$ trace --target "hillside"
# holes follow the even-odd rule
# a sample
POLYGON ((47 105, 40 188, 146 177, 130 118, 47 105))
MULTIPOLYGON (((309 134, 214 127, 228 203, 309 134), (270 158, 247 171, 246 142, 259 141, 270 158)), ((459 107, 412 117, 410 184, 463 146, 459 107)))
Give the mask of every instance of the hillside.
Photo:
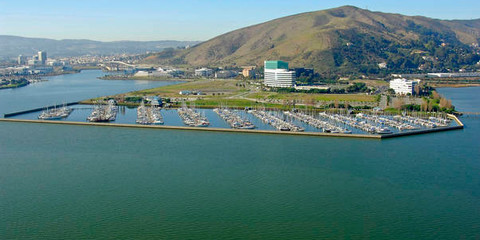
POLYGON ((381 71, 376 64, 386 61, 390 70, 416 71, 418 68, 439 70, 464 66, 473 66, 479 59, 478 48, 471 46, 480 42, 480 20, 458 20, 452 21, 431 19, 426 17, 374 12, 350 6, 338 8, 295 15, 277 19, 264 23, 236 30, 222 35, 183 51, 169 51, 147 58, 145 62, 165 64, 184 64, 198 67, 203 66, 217 67, 251 65, 262 66, 265 59, 278 59, 288 61, 292 67, 314 67, 316 71, 327 73, 335 72, 374 73, 381 71))
POLYGON ((29 38, 14 36, 0 35, 0 57, 15 57, 21 54, 28 56, 35 54, 37 50, 46 50, 49 56, 78 56, 90 54, 91 55, 110 55, 127 53, 125 54, 141 54, 147 51, 161 51, 167 48, 183 47, 189 45, 191 46, 200 43, 196 41, 126 41, 104 42, 88 40, 75 40, 71 39, 63 40, 58 40, 39 38, 29 38))

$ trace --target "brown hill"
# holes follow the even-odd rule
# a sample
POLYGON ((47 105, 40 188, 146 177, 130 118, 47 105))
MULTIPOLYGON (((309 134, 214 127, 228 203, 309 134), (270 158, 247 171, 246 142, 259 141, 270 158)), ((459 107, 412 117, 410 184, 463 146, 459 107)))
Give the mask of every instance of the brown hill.
POLYGON ((166 64, 185 64, 193 66, 208 66, 213 67, 250 65, 255 64, 259 66, 263 65, 263 61, 269 59, 278 59, 290 62, 290 66, 307 67, 312 67, 321 72, 336 72, 341 70, 350 69, 357 72, 362 66, 372 67, 381 62, 388 62, 390 66, 417 67, 422 64, 422 60, 409 59, 410 63, 399 59, 408 57, 414 52, 435 55, 442 43, 448 44, 455 52, 459 50, 473 54, 471 44, 478 44, 480 40, 480 19, 474 20, 439 20, 418 16, 410 16, 370 11, 350 6, 345 6, 339 8, 299 14, 277 19, 264 23, 240 29, 221 35, 187 50, 166 52, 150 57, 145 61, 166 64))

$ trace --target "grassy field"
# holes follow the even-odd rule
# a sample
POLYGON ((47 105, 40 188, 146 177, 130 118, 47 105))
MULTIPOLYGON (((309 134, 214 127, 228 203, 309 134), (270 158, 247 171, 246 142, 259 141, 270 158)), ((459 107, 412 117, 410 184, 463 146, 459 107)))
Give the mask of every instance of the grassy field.
POLYGON ((256 92, 258 93, 253 93, 246 96, 248 98, 252 98, 262 100, 268 100, 266 99, 275 100, 303 100, 326 101, 336 101, 334 100, 340 101, 363 102, 375 102, 375 97, 370 95, 360 94, 317 94, 295 93, 286 93, 264 92, 256 92))
POLYGON ((241 80, 231 79, 226 80, 210 79, 204 79, 191 82, 186 82, 178 84, 149 89, 112 96, 118 99, 122 99, 127 96, 132 97, 137 97, 157 95, 163 98, 170 98, 174 107, 184 101, 190 104, 194 104, 199 107, 214 108, 212 107, 226 106, 234 108, 256 107, 275 108, 284 109, 291 108, 294 102, 297 108, 303 108, 305 104, 311 107, 314 102, 332 102, 336 101, 343 102, 351 102, 372 103, 376 101, 375 97, 363 94, 318 94, 296 93, 285 93, 267 92, 258 90, 256 85, 249 85, 245 82, 241 80), (180 95, 179 92, 185 90, 202 92, 206 95, 180 95))
POLYGON ((222 93, 225 95, 230 95, 237 92, 240 93, 246 89, 235 85, 241 81, 237 80, 230 79, 226 80, 208 79, 205 80, 201 80, 172 85, 156 88, 133 92, 129 95, 159 95, 163 97, 183 97, 178 93, 183 90, 196 91, 200 91, 208 95, 222 93))
POLYGON ((390 84, 386 81, 382 80, 373 80, 363 79, 359 79, 357 80, 353 80, 348 82, 355 83, 364 83, 369 87, 377 87, 375 88, 382 86, 388 87, 389 85, 390 84))
POLYGON ((190 103, 195 103, 195 106, 200 107, 214 108, 216 107, 223 106, 227 106, 231 108, 237 108, 254 107, 277 108, 283 108, 284 106, 280 104, 264 103, 253 101, 252 101, 245 99, 236 99, 216 98, 210 98, 206 99, 201 99, 193 101, 190 103))

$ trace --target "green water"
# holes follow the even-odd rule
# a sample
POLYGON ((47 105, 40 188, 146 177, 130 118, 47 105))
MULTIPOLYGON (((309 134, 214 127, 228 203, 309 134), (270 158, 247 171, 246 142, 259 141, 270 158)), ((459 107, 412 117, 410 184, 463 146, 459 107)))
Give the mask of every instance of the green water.
MULTIPOLYGON (((94 238, 133 239, 305 239, 339 238, 354 239, 480 239, 480 118, 471 116, 461 118, 468 127, 461 130, 383 140, 374 140, 202 132, 10 123, 0 123, 0 239, 90 239, 94 238)), ((478 92, 473 92, 472 97, 479 96, 478 92)))

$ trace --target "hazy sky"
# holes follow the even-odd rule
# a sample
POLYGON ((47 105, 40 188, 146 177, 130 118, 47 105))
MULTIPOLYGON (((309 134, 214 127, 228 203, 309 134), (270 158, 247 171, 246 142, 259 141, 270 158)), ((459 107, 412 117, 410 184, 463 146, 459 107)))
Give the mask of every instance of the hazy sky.
POLYGON ((352 5, 370 10, 411 15, 420 15, 442 19, 473 19, 480 18, 480 0, 474 0, 371 0, 362 1, 344 0, 219 0, 173 0, 169 1, 137 0, 124 1, 120 0, 33 0, 29 1, 17 0, 0 0, 0 35, 13 35, 29 37, 39 37, 59 39, 89 39, 106 41, 119 40, 207 40, 218 35, 243 27, 281 17, 298 13, 327 9, 347 5, 352 5))

